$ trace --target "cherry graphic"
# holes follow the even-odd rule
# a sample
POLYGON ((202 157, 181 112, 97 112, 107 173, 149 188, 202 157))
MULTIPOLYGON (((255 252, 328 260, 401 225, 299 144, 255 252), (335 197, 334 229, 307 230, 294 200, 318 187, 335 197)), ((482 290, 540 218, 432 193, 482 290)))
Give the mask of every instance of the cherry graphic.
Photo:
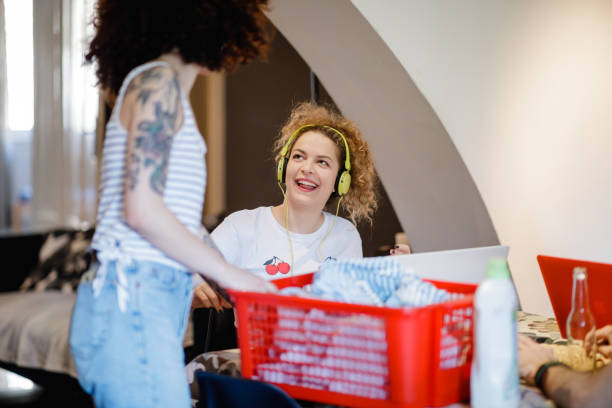
POLYGON ((283 274, 287 274, 291 268, 289 264, 275 256, 263 263, 266 271, 269 275, 274 275, 279 272, 283 274))
POLYGON ((279 272, 278 271, 279 269, 277 265, 276 265, 278 260, 279 260, 275 255, 274 257, 268 260, 263 264, 265 267, 266 272, 270 275, 274 275, 279 272))
POLYGON ((275 275, 278 271, 279 268, 276 265, 272 264, 268 264, 265 268, 266 272, 270 275, 275 275))
POLYGON ((278 268, 279 272, 283 274, 287 274, 288 273, 290 269, 290 265, 289 264, 285 262, 282 262, 278 264, 278 268))

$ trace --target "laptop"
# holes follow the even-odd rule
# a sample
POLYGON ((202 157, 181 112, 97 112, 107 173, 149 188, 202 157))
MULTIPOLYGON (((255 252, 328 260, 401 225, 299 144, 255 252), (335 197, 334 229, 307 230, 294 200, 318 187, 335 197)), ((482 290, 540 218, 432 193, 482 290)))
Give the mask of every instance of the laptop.
POLYGON ((598 328, 612 323, 612 264, 601 263, 539 255, 537 258, 558 325, 562 336, 566 338, 566 321, 571 309, 573 278, 573 269, 577 266, 587 267, 587 281, 589 293, 590 307, 595 319, 598 328))
POLYGON ((486 272, 489 260, 494 257, 506 259, 509 251, 510 247, 499 245, 497 246, 492 246, 440 251, 418 253, 394 256, 407 270, 411 270, 420 277, 427 279, 465 283, 477 284, 483 281, 486 277, 486 272))

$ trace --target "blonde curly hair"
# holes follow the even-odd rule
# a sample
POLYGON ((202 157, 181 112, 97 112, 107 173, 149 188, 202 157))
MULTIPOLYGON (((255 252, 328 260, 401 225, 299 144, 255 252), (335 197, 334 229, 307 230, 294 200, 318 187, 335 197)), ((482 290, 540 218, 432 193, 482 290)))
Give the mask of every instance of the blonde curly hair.
MULTIPOLYGON (((307 125, 312 125, 302 131, 292 142, 292 147, 303 132, 311 130, 316 130, 326 135, 335 142, 340 153, 340 171, 343 171, 346 154, 345 146, 341 137, 334 131, 324 126, 329 126, 339 131, 344 135, 349 147, 351 168, 351 182, 349 191, 342 197, 341 206, 353 223, 357 224, 365 219, 371 226, 373 222, 373 215, 378 205, 377 200, 377 178, 375 173, 373 160, 367 142, 361 137, 360 132, 356 125, 348 119, 326 107, 312 104, 307 102, 301 102, 293 109, 274 144, 274 153, 277 164, 282 158, 281 151, 293 134, 300 128, 307 125)), ((332 195, 325 206, 332 208, 338 198, 337 194, 332 195)))

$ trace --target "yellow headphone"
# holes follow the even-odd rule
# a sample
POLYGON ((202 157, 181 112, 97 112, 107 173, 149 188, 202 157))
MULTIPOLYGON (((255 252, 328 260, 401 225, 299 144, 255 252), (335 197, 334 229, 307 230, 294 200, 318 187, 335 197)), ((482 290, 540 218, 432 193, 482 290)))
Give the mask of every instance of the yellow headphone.
POLYGON ((279 183, 284 183, 286 174, 287 163, 289 158, 289 149, 295 138, 305 130, 311 128, 319 127, 331 130, 341 137, 345 146, 346 158, 345 156, 344 170, 339 172, 339 173, 334 186, 336 193, 341 197, 347 193, 350 187, 351 181, 350 168, 351 170, 350 159, 350 150, 345 136, 338 130, 330 126, 322 125, 308 124, 297 129, 291 136, 281 151, 281 158, 278 163, 277 170, 277 179, 279 183))

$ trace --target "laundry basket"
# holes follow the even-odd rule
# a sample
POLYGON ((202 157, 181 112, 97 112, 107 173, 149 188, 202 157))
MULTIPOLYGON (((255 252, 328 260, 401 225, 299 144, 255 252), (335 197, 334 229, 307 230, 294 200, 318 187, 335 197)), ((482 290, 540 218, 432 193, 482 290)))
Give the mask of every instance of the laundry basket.
MULTIPOLYGON (((441 406, 469 399, 469 374, 472 352, 472 321, 473 295, 477 285, 431 281, 437 288, 466 295, 456 300, 419 308, 390 308, 352 304, 300 297, 248 292, 231 291, 237 313, 238 325, 238 337, 241 354, 243 376, 275 384, 283 389, 294 398, 353 407, 408 407, 441 406)), ((277 287, 302 286, 312 282, 312 274, 276 280, 277 287)))

